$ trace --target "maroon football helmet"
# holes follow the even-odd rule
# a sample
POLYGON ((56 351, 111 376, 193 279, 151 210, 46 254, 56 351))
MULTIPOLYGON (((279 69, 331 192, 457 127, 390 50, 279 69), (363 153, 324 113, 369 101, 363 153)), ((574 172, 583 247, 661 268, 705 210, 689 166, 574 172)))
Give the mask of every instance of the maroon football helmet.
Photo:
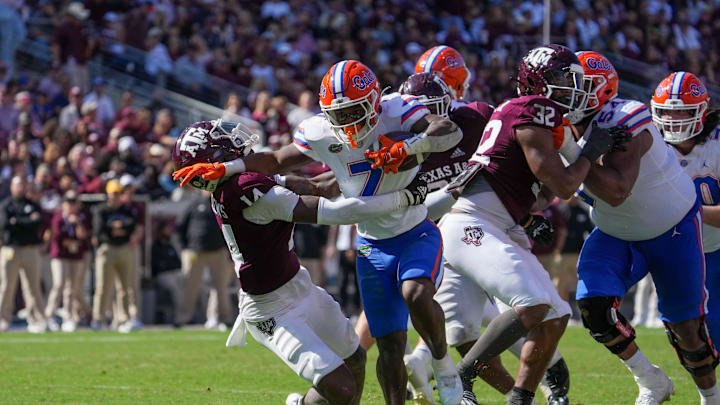
MULTIPOLYGON (((199 163, 213 163, 230 161, 250 154, 252 146, 258 143, 259 137, 248 128, 240 123, 229 122, 218 119, 219 120, 197 122, 184 129, 176 141, 172 156, 176 170, 199 163)), ((213 192, 223 179, 212 181, 205 180, 200 176, 196 176, 188 183, 192 187, 213 192)))
POLYGON ((399 92, 404 95, 408 95, 417 96, 419 101, 426 106, 427 106, 431 113, 447 118, 452 99, 451 90, 437 74, 429 72, 422 72, 411 75, 400 87, 399 92))
POLYGON ((578 57, 566 47, 554 44, 550 44, 531 49, 519 62, 517 81, 517 91, 520 96, 529 95, 538 95, 548 97, 561 106, 571 111, 583 109, 587 101, 587 94, 583 87, 583 69, 578 57))

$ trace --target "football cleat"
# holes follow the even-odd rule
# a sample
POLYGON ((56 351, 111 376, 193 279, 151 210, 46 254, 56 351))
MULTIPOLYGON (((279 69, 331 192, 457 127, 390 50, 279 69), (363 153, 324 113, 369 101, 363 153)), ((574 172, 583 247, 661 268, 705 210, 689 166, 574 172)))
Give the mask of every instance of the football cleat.
POLYGON ((298 393, 292 393, 291 394, 290 393, 286 399, 285 404, 286 405, 297 405, 301 404, 304 396, 298 393))
POLYGON ((635 377, 639 387, 639 394, 635 402, 635 405, 653 405, 662 403, 666 401, 670 400, 670 396, 674 394, 674 385, 664 372, 657 366, 653 365, 653 381, 649 384, 640 384, 637 377, 635 377))
POLYGON ((562 405, 563 403, 567 403, 567 395, 570 385, 570 377, 568 368, 564 359, 560 358, 552 367, 548 368, 541 382, 541 387, 543 392, 548 400, 548 404, 555 405, 562 405), (551 402, 551 397, 557 402, 551 402), (563 397, 566 402, 563 402, 563 397))
POLYGON ((434 405, 435 403, 433 396, 432 388, 429 383, 432 372, 428 363, 419 356, 411 354, 404 356, 404 361, 408 376, 408 380, 413 402, 416 405, 434 405))
POLYGON ((467 391, 466 389, 463 393, 462 399, 460 404, 463 405, 479 405, 479 403, 475 395, 472 391, 467 391))
POLYGON ((433 357, 431 362, 437 384, 438 394, 443 405, 460 405, 463 394, 463 389, 461 381, 454 363, 448 352, 442 359, 436 359, 433 357))

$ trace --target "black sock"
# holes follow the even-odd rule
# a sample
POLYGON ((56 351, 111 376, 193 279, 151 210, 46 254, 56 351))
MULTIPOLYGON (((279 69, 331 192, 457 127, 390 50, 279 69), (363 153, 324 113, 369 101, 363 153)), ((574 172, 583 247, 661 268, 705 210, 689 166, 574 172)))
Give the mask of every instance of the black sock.
POLYGON ((508 310, 495 318, 490 322, 485 331, 463 358, 457 367, 460 377, 473 379, 477 374, 477 369, 488 363, 493 358, 499 355, 511 346, 520 338, 526 335, 528 331, 522 323, 517 313, 513 310, 508 310))
POLYGON ((508 400, 507 405, 531 405, 534 397, 535 393, 518 387, 512 387, 511 394, 508 400))

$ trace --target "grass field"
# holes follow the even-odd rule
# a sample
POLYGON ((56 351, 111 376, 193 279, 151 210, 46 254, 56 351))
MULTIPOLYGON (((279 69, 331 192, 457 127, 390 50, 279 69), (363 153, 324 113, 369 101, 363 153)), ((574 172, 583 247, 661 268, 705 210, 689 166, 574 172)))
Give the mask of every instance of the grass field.
MULTIPOLYGON (((82 331, 71 334, 30 335, 23 333, 8 333, 0 335, 0 404, 70 403, 113 404, 283 404, 288 392, 304 392, 308 386, 306 382, 293 374, 278 358, 249 338, 250 343, 246 348, 224 348, 227 333, 195 330, 165 331, 144 331, 125 335, 109 332, 82 331)), ((583 328, 570 327, 559 345, 571 370, 571 404, 633 404, 637 387, 625 367, 591 339, 583 328)), ((677 405, 698 403, 698 394, 686 371, 680 366, 661 329, 639 329, 638 342, 651 361, 661 366, 675 383, 676 393, 671 402, 677 405)), ((369 354, 363 404, 382 404, 382 397, 374 369, 378 350, 372 349, 369 354)), ((474 389, 483 404, 505 404, 505 398, 479 381, 474 389)), ((517 363, 513 356, 503 356, 505 364, 514 375, 517 363)), ((538 392, 540 403, 543 395, 538 392)))

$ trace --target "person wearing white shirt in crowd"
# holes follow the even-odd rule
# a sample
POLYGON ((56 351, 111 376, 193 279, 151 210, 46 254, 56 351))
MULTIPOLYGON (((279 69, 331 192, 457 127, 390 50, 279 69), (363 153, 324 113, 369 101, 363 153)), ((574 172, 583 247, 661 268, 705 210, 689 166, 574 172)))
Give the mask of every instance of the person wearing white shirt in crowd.
POLYGON ((113 102, 105 92, 106 81, 100 77, 96 77, 93 81, 93 91, 86 95, 83 99, 84 103, 91 102, 97 103, 97 108, 98 120, 104 124, 113 120, 115 116, 115 110, 113 102))

